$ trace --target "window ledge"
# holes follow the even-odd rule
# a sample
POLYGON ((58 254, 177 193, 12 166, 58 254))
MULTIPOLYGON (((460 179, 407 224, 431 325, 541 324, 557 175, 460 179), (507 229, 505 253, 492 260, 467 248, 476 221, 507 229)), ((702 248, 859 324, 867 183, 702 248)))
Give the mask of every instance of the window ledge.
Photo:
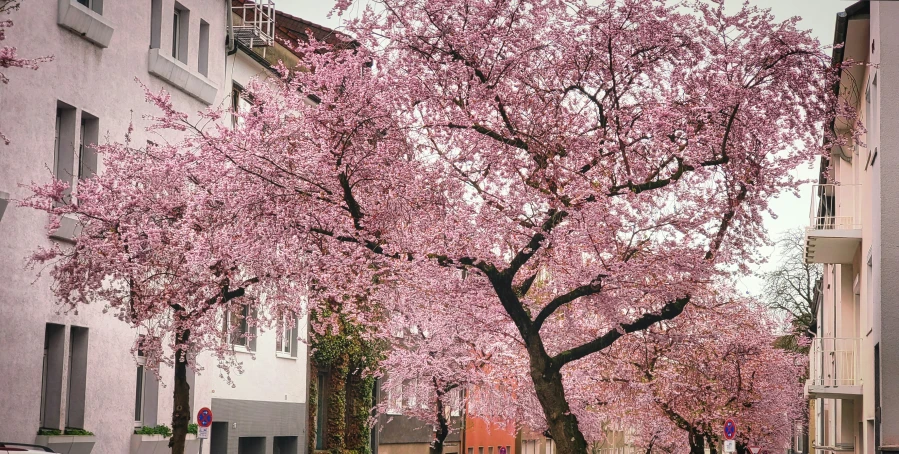
POLYGON ((80 234, 83 228, 80 222, 72 216, 68 215, 63 215, 60 219, 58 228, 49 234, 50 238, 57 240, 74 244, 76 239, 80 234))
POLYGON ((191 70, 182 62, 162 52, 158 48, 148 50, 148 69, 150 73, 164 80, 184 92, 210 106, 214 102, 218 89, 210 80, 198 72, 191 70))
POLYGON ((240 345, 232 344, 232 348, 234 352, 241 353, 251 354, 252 352, 247 347, 240 345))
POLYGON ((72 31, 88 41, 102 48, 107 48, 111 40, 114 30, 109 21, 99 14, 82 5, 75 0, 58 0, 58 19, 57 21, 59 25, 72 31))
POLYGON ((280 352, 276 352, 276 357, 279 358, 287 359, 291 360, 295 360, 298 358, 294 356, 293 356, 289 353, 280 352))

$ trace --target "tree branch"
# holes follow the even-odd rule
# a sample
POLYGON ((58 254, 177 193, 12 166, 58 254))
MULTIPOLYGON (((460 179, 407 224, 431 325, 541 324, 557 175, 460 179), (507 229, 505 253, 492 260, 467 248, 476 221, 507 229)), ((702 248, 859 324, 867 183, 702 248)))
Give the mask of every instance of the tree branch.
POLYGON ((688 295, 669 302, 657 313, 645 313, 638 319, 630 323, 622 325, 618 328, 610 330, 604 335, 582 345, 559 353, 552 358, 552 365, 557 370, 566 364, 602 350, 610 346, 618 339, 626 334, 647 329, 653 324, 661 321, 673 319, 681 313, 692 298, 688 295))

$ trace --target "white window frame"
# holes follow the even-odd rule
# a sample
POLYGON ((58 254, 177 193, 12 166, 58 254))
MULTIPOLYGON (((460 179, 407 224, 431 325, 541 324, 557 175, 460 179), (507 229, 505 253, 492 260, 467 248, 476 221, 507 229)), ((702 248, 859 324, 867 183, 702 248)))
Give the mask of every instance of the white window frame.
POLYGON ((296 331, 290 327, 289 320, 290 318, 288 314, 282 314, 281 321, 281 333, 276 340, 276 352, 279 357, 293 358, 291 349, 293 344, 293 338, 292 334, 296 331))
POLYGON ((140 379, 140 383, 136 387, 135 403, 140 405, 140 408, 134 408, 135 416, 140 413, 140 418, 135 418, 134 425, 137 429, 144 425, 144 418, 146 402, 145 398, 146 380, 146 359, 141 350, 138 350, 137 361, 137 375, 140 379))
POLYGON ((402 415, 402 404, 403 388, 401 384, 395 384, 387 389, 387 403, 386 414, 391 415, 402 415))
POLYGON ((181 34, 181 10, 175 7, 173 14, 173 24, 172 47, 172 57, 176 60, 180 60, 181 34))
POLYGON ((236 325, 232 324, 232 317, 233 313, 229 310, 226 314, 227 318, 228 338, 229 343, 235 351, 244 352, 250 352, 249 339, 245 336, 252 330, 246 321, 250 313, 249 305, 244 304, 240 305, 243 318, 238 320, 238 325, 242 324, 247 328, 242 332, 235 332, 236 325))

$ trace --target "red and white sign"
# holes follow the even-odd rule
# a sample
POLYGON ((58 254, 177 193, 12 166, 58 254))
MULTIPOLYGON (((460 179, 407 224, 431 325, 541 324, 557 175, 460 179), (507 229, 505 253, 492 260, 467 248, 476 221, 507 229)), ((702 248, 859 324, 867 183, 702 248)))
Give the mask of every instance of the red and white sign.
POLYGON ((736 433, 736 427, 735 423, 733 419, 726 419, 724 426, 724 435, 727 440, 734 440, 736 433))
POLYGON ((761 450, 761 448, 757 446, 749 446, 748 448, 751 453, 752 454, 759 454, 759 453, 761 450))

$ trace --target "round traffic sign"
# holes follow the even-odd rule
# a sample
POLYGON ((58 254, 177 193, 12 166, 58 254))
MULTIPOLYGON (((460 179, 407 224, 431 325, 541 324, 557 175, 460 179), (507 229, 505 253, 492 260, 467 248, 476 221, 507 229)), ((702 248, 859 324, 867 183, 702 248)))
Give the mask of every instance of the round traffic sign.
POLYGON ((735 438, 736 428, 735 422, 731 419, 726 419, 724 426, 724 435, 727 440, 732 440, 735 438))
POLYGON ((197 414, 197 424, 201 427, 207 427, 211 426, 213 418, 213 414, 211 410, 207 407, 202 407, 197 414))
POLYGON ((499 448, 499 454, 508 454, 506 448, 507 447, 501 446, 499 448))

